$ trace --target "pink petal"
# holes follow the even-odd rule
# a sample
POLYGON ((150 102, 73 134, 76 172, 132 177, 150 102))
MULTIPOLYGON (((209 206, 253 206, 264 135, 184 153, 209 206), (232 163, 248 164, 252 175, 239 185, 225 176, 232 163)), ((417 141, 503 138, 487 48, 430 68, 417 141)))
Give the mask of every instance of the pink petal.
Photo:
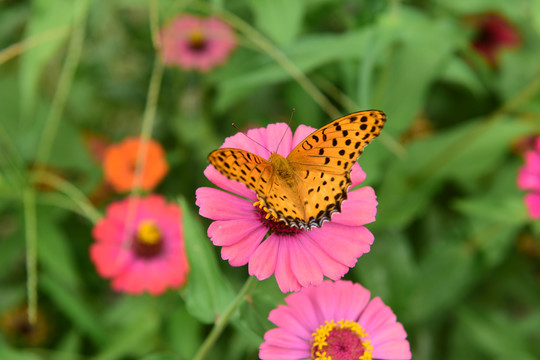
POLYGON ((125 292, 132 294, 141 294, 144 290, 144 285, 142 281, 140 281, 140 274, 145 272, 143 263, 140 261, 135 261, 122 273, 113 279, 111 285, 116 291, 125 292))
POLYGON ((365 180, 366 176, 366 174, 362 169, 358 163, 355 163, 352 168, 351 171, 351 188, 356 186, 360 184, 365 180))
MULTIPOLYGON (((287 306, 279 305, 277 309, 272 310, 269 315, 268 319, 278 326, 278 327, 307 341, 311 340, 312 333, 314 328, 310 327, 306 322, 304 317, 316 320, 311 324, 316 328, 317 326, 316 317, 308 313, 298 313, 293 309, 287 306)), ((308 307, 313 310, 311 306, 308 307)))
POLYGON ((305 350, 309 351, 310 347, 309 342, 304 340, 297 337, 295 333, 291 333, 280 328, 274 328, 276 329, 271 329, 265 333, 264 337, 265 341, 270 343, 274 346, 290 349, 305 350))
POLYGON ((104 277, 112 277, 125 270, 125 268, 130 266, 130 264, 133 260, 131 252, 116 244, 111 244, 95 243, 90 246, 90 257, 95 266, 98 273, 104 277))
POLYGON ((358 320, 358 322, 367 332, 371 338, 376 339, 377 335, 377 331, 383 327, 387 324, 396 322, 396 316, 389 307, 385 305, 379 297, 375 297, 375 298, 371 300, 358 320))
POLYGON ((291 145, 291 152, 294 147, 295 147, 300 143, 312 133, 318 129, 304 125, 299 125, 296 130, 293 137, 291 145))
POLYGON ((269 124, 266 129, 267 143, 267 148, 272 152, 276 152, 284 157, 288 155, 291 150, 292 133, 288 125, 284 123, 269 124))
POLYGON ((534 193, 530 193, 532 194, 527 194, 524 199, 529 212, 530 217, 534 219, 539 219, 540 217, 540 194, 534 193))
POLYGON ((271 234, 267 239, 262 242, 252 255, 249 261, 248 271, 251 276, 256 276, 258 280, 263 280, 271 276, 274 272, 276 268, 279 245, 279 238, 275 234, 271 234))
POLYGON ((213 183, 217 186, 225 190, 251 200, 256 201, 256 196, 254 191, 250 189, 245 185, 237 181, 228 179, 218 171, 211 165, 208 165, 203 174, 213 183))
POLYGON ((348 199, 342 203, 342 211, 333 215, 332 218, 332 222, 338 223, 351 226, 361 226, 375 221, 375 217, 377 210, 377 202, 374 190, 370 187, 364 187, 348 193, 348 199))
POLYGON ((325 319, 338 321, 342 319, 356 321, 370 300, 370 292, 358 284, 354 284, 349 281, 341 281, 334 283, 326 281, 319 287, 318 296, 318 301, 321 305, 321 309, 325 319))
POLYGON ((215 220, 248 219, 256 218, 253 204, 246 200, 219 190, 212 188, 203 187, 196 190, 196 205, 200 207, 199 215, 215 220))
POLYGON ((327 222, 320 228, 312 230, 310 235, 313 240, 317 242, 322 249, 336 260, 349 267, 353 267, 356 263, 358 258, 363 254, 369 251, 374 238, 372 234, 365 227, 359 226, 348 226, 331 222, 327 222))
POLYGON ((401 340, 387 343, 373 348, 373 358, 378 359, 406 360, 411 359, 412 355, 410 351, 410 347, 409 342, 405 340, 401 340))
POLYGON ((267 231, 267 229, 259 224, 252 232, 247 234, 243 238, 239 235, 237 236, 241 239, 231 246, 224 246, 221 251, 222 257, 225 260, 229 260, 230 266, 241 266, 247 264, 253 254, 263 239, 267 231))
POLYGON ((287 292, 300 290, 301 286, 292 271, 290 262, 293 255, 295 254, 291 254, 288 246, 284 246, 280 238, 280 245, 278 249, 278 254, 275 272, 275 277, 279 287, 282 292, 287 292))
POLYGON ((98 242, 102 243, 111 243, 121 244, 124 239, 125 227, 121 221, 121 223, 112 219, 105 217, 100 220, 94 227, 92 230, 92 235, 94 239, 98 242))
POLYGON ((314 240, 309 236, 309 232, 304 232, 297 235, 299 241, 301 241, 304 245, 306 250, 310 253, 312 258, 316 259, 321 269, 322 273, 326 276, 331 279, 336 280, 340 279, 344 274, 348 272, 349 267, 337 261, 322 249, 318 242, 314 240))
POLYGON ((309 359, 310 354, 303 350, 290 349, 286 349, 270 345, 265 345, 268 343, 263 343, 260 348, 259 358, 263 360, 302 360, 309 359))
POLYGON ((250 239, 258 244, 260 243, 268 231, 268 229, 262 225, 260 221, 248 219, 241 219, 237 220, 216 221, 211 224, 208 229, 208 234, 215 246, 230 246, 246 239, 250 239))
POLYGON ((292 254, 290 263, 291 269, 298 282, 305 287, 311 285, 317 285, 321 283, 323 279, 323 275, 321 268, 317 262, 304 247, 302 243, 297 238, 291 237, 283 237, 281 240, 281 246, 289 246, 289 253, 292 254))
MULTIPOLYGON (((298 320, 305 329, 306 333, 299 333, 296 335, 304 337, 307 339, 311 339, 311 334, 322 324, 324 324, 324 320, 317 301, 316 287, 308 287, 306 288, 302 288, 300 292, 291 294, 285 298, 285 300, 289 308, 285 307, 293 317, 297 318, 298 320)), ((269 320, 273 322, 280 327, 282 326, 281 319, 271 318, 269 315, 269 320)))

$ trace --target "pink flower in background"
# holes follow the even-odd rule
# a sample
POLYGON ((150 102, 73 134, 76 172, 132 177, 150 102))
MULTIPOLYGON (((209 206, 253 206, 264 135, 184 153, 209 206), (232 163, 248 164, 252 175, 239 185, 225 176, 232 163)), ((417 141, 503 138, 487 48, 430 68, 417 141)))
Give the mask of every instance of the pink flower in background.
POLYGON ((181 222, 181 210, 177 205, 167 203, 163 197, 158 195, 152 195, 145 197, 131 196, 108 206, 105 217, 96 224, 93 230, 93 236, 96 241, 90 246, 90 256, 96 267, 98 273, 103 277, 112 279, 112 287, 117 291, 138 294, 146 291, 153 295, 158 295, 166 291, 166 289, 179 287, 185 283, 189 268, 184 248, 184 240, 181 222))
POLYGON ((177 65, 187 70, 192 69, 198 70, 204 72, 208 71, 217 65, 225 62, 229 55, 237 45, 237 41, 233 29, 226 23, 218 18, 214 17, 205 18, 189 15, 182 15, 174 19, 161 30, 162 50, 162 54, 163 60, 166 65, 177 65))
POLYGON ((516 27, 501 15, 496 13, 488 13, 471 18, 477 30, 472 44, 475 50, 483 56, 490 65, 495 66, 497 63, 497 58, 502 48, 510 48, 518 46, 521 41, 520 35, 516 27))
POLYGON ((287 305, 280 305, 269 313, 269 319, 278 327, 265 332, 264 341, 261 345, 259 355, 262 360, 279 360, 312 359, 317 360, 340 359, 359 359, 363 360, 380 359, 412 359, 409 343, 406 339, 407 335, 402 325, 396 321, 396 316, 389 307, 385 305, 379 297, 370 300, 370 292, 360 285, 347 281, 332 282, 327 280, 318 286, 303 288, 300 292, 288 295, 285 299, 287 305))
POLYGON ((525 163, 519 172, 517 181, 519 189, 526 190, 530 190, 531 192, 525 196, 525 202, 530 216, 534 219, 540 219, 540 136, 535 141, 534 148, 525 153, 525 163))
MULTIPOLYGON (((223 190, 205 187, 196 190, 196 203, 200 208, 200 214, 215 221, 209 226, 208 234, 215 246, 222 246, 221 252, 222 258, 229 261, 231 266, 241 266, 249 263, 249 274, 256 276, 260 281, 274 275, 282 292, 296 291, 305 286, 321 284, 324 276, 334 280, 340 279, 349 269, 355 265, 359 257, 370 250, 370 246, 374 240, 373 236, 363 225, 374 221, 377 203, 374 191, 371 187, 362 187, 348 193, 348 198, 342 204, 341 212, 333 215, 331 221, 309 231, 289 227, 283 222, 265 218, 267 213, 262 209, 253 206, 258 200, 255 192, 239 182, 228 179, 209 164, 204 173, 208 179, 223 190)), ((281 123, 270 125, 266 128, 251 129, 247 134, 252 140, 240 133, 226 139, 222 147, 246 150, 268 159, 270 153, 266 149, 277 149, 279 154, 286 157, 290 151, 316 129, 300 125, 293 135, 288 125, 281 123), (278 144, 285 133, 279 148, 278 144), (264 145, 265 149, 254 141, 264 145)), ((358 164, 355 164, 351 172, 352 187, 361 184, 366 176, 358 164)))

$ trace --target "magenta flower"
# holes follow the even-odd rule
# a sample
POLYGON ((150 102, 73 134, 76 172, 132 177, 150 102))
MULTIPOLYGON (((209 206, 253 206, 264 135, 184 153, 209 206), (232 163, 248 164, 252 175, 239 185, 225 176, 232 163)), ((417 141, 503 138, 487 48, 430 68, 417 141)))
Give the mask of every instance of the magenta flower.
POLYGON ((136 196, 129 197, 108 206, 105 217, 98 222, 93 229, 93 237, 97 241, 90 246, 90 256, 96 267, 98 273, 103 277, 112 279, 112 287, 117 291, 138 294, 146 291, 153 295, 158 295, 164 292, 169 288, 179 287, 185 283, 189 268, 184 248, 184 242, 180 208, 174 204, 168 204, 162 196, 156 195, 151 195, 143 198, 136 196))
POLYGON ((269 320, 279 327, 267 331, 264 337, 265 341, 261 344, 259 355, 262 360, 281 360, 310 359, 314 360, 351 359, 369 360, 374 359, 412 359, 409 343, 406 339, 407 335, 402 325, 396 321, 396 316, 389 307, 385 305, 378 296, 370 301, 370 292, 360 285, 347 281, 327 281, 318 286, 303 288, 300 292, 288 295, 285 299, 287 305, 280 305, 269 313, 269 320))
POLYGON ((163 60, 166 65, 177 65, 187 70, 192 69, 207 72, 215 66, 224 62, 237 45, 237 41, 233 29, 225 22, 215 17, 204 18, 190 15, 182 15, 175 18, 161 30, 162 52, 162 56, 163 60))
MULTIPOLYGON (((210 165, 203 171, 208 179, 223 190, 205 187, 196 190, 196 203, 200 208, 200 214, 215 221, 209 226, 208 235, 215 246, 222 246, 221 252, 222 258, 229 261, 231 266, 242 266, 249 262, 249 274, 256 276, 260 281, 274 275, 282 292, 296 291, 305 286, 321 284, 324 276, 334 280, 340 279, 349 269, 355 265, 359 257, 370 250, 370 246, 374 240, 373 236, 363 225, 374 221, 377 203, 374 191, 371 187, 362 187, 348 193, 348 199, 342 203, 342 211, 333 215, 331 221, 309 231, 287 227, 285 223, 266 218, 267 212, 253 205, 257 200, 256 193, 243 184, 226 178, 210 165)), ((289 126, 283 123, 270 124, 267 128, 251 129, 247 134, 251 139, 240 133, 226 139, 222 147, 236 148, 246 150, 268 159, 270 153, 266 149, 277 149, 279 154, 286 157, 291 150, 315 129, 300 124, 293 136, 289 126), (253 141, 254 140, 263 145, 265 149, 253 141), (285 133, 279 148, 278 143, 285 133)), ((352 188, 364 181, 366 175, 356 163, 351 170, 352 188)))
POLYGON ((514 25, 507 20, 502 15, 495 13, 487 13, 476 17, 472 19, 477 29, 472 45, 477 52, 484 57, 487 62, 494 67, 497 63, 497 58, 502 48, 510 48, 519 45, 521 41, 519 32, 514 25))
POLYGON ((531 192, 525 196, 525 202, 530 216, 534 219, 540 219, 540 136, 535 141, 534 148, 525 153, 525 163, 519 172, 517 181, 519 189, 526 190, 530 190, 531 192))

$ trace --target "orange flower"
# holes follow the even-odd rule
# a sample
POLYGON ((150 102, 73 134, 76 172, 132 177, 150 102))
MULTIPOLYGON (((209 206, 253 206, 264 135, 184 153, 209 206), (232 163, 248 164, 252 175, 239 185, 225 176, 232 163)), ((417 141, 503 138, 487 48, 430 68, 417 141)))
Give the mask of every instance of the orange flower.
POLYGON ((143 157, 144 168, 141 170, 141 174, 136 174, 137 164, 137 159, 139 148, 143 143, 139 137, 130 137, 118 144, 111 145, 106 149, 104 157, 104 164, 105 180, 112 185, 117 192, 126 192, 130 190, 135 183, 135 179, 136 175, 140 176, 139 187, 143 190, 150 191, 160 182, 169 170, 169 166, 165 158, 165 154, 163 149, 159 143, 151 139, 147 142, 145 158, 143 157))

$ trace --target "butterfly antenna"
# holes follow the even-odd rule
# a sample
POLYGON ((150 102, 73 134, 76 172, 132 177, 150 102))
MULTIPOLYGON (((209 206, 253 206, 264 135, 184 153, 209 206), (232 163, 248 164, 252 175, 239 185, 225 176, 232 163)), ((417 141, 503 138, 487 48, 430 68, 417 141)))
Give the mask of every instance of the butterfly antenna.
POLYGON ((236 129, 250 140, 257 144, 266 150, 270 153, 272 152, 263 145, 258 142, 250 137, 246 134, 241 131, 235 124, 235 123, 230 124, 236 129))
MULTIPOLYGON (((289 128, 292 121, 293 116, 295 112, 295 108, 293 108, 291 114, 290 118, 287 124, 289 128)), ((284 131, 284 132, 281 139, 280 140, 275 151, 277 152, 281 143, 283 140, 287 132, 288 131, 284 131)))

